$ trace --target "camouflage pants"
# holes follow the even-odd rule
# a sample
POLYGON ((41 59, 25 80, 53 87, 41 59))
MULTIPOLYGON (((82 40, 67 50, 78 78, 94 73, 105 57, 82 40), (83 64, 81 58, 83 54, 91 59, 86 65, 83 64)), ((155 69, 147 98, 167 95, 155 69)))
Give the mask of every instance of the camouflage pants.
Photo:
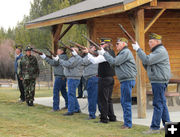
POLYGON ((25 96, 26 101, 34 101, 35 89, 36 80, 34 79, 26 79, 22 82, 24 82, 24 86, 25 96))

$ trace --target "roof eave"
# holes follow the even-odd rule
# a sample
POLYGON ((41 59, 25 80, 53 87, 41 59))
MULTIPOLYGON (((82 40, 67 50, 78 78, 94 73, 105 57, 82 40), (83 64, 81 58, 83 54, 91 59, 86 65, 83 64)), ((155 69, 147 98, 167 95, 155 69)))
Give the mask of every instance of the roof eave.
POLYGON ((126 11, 134 8, 147 3, 153 1, 151 0, 137 0, 123 5, 122 3, 120 6, 120 4, 107 7, 99 9, 89 11, 78 13, 75 14, 62 17, 48 20, 43 20, 45 21, 38 22, 27 24, 25 25, 27 29, 30 29, 44 27, 55 25, 57 24, 68 23, 81 20, 97 17, 112 14, 124 12, 126 11))

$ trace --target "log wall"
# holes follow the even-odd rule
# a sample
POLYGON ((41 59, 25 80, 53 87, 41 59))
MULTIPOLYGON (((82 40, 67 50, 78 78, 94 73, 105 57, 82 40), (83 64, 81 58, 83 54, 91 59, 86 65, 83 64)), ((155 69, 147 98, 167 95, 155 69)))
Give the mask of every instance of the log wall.
MULTIPOLYGON (((146 53, 149 55, 150 51, 148 43, 148 36, 151 32, 156 33, 160 35, 162 35, 163 39, 162 40, 164 45, 168 51, 170 58, 171 67, 172 75, 173 78, 180 78, 180 10, 166 10, 148 31, 145 35, 145 45, 146 53)), ((117 55, 117 51, 115 46, 117 38, 120 37, 126 37, 123 33, 118 25, 118 24, 122 24, 125 29, 135 38, 135 34, 132 26, 133 26, 131 22, 128 13, 120 13, 122 14, 117 14, 99 17, 88 20, 89 32, 92 39, 98 43, 99 43, 99 39, 102 37, 109 37, 113 39, 113 49, 117 55)), ((145 26, 151 21, 153 17, 160 10, 145 10, 145 26)), ((119 97, 120 97, 120 86, 119 82, 115 76, 115 83, 113 95, 114 98, 119 97)), ((129 42, 129 48, 133 53, 133 54, 135 58, 135 53, 131 46, 131 42, 129 42)), ((132 95, 136 97, 136 88, 134 88, 133 91, 132 95)), ((150 83, 149 82, 147 77, 146 83, 150 83)))

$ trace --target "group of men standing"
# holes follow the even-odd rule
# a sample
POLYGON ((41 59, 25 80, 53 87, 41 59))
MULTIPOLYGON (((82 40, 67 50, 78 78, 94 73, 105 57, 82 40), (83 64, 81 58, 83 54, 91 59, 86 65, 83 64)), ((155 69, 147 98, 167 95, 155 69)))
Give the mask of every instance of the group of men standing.
MULTIPOLYGON (((62 47, 57 50, 57 56, 50 59, 44 53, 39 56, 54 67, 54 72, 55 80, 53 92, 53 111, 57 111, 60 110, 59 105, 59 91, 60 91, 65 100, 65 107, 68 111, 63 115, 67 116, 71 116, 75 113, 80 113, 81 111, 76 95, 76 89, 80 82, 82 75, 87 81, 88 105, 89 116, 88 119, 96 119, 96 114, 95 116, 97 105, 100 112, 100 123, 105 123, 117 121, 115 116, 111 97, 112 95, 114 83, 114 77, 116 74, 121 86, 121 95, 120 99, 123 112, 124 123, 121 128, 126 129, 132 128, 132 113, 131 111, 132 89, 135 85, 135 83, 137 72, 134 56, 128 47, 128 40, 125 38, 118 38, 116 44, 116 48, 119 53, 115 56, 110 38, 102 38, 100 42, 100 49, 96 50, 96 46, 92 45, 88 48, 83 49, 82 52, 86 54, 85 58, 79 55, 79 48, 73 47, 71 52, 72 56, 68 59, 65 51, 62 47), (66 82, 67 80, 68 92, 66 92, 66 82)), ((144 51, 140 47, 137 42, 131 45, 142 61, 143 65, 147 72, 151 84, 154 97, 153 100, 154 111, 150 130, 144 133, 155 133, 159 132, 161 118, 165 126, 165 122, 170 122, 168 109, 166 103, 165 92, 170 76, 170 66, 168 53, 161 41, 162 37, 159 35, 154 33, 150 35, 149 44, 151 51, 150 55, 146 55, 144 51)), ((31 95, 29 91, 33 90, 27 88, 27 84, 35 84, 35 78, 38 76, 39 72, 37 61, 33 56, 26 53, 26 55, 22 57, 18 66, 19 70, 18 74, 19 80, 23 80, 25 92, 25 99, 21 97, 21 101, 25 100, 30 107, 34 97, 34 91, 31 95), (27 73, 32 72, 32 76, 27 73), (34 68, 29 67, 31 64, 34 68), (30 63, 31 59, 34 61, 30 63)), ((25 50, 27 52, 30 47, 25 50)))

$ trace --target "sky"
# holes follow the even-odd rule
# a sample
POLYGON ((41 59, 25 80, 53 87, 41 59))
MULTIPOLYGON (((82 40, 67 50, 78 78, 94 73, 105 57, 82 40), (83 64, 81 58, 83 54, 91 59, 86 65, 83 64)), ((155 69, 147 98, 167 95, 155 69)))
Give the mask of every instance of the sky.
POLYGON ((33 2, 33 0, 0 0, 0 27, 2 27, 6 29, 6 30, 10 27, 12 28, 16 26, 18 21, 22 21, 22 20, 24 16, 25 15, 29 15, 30 9, 30 2, 33 2))

